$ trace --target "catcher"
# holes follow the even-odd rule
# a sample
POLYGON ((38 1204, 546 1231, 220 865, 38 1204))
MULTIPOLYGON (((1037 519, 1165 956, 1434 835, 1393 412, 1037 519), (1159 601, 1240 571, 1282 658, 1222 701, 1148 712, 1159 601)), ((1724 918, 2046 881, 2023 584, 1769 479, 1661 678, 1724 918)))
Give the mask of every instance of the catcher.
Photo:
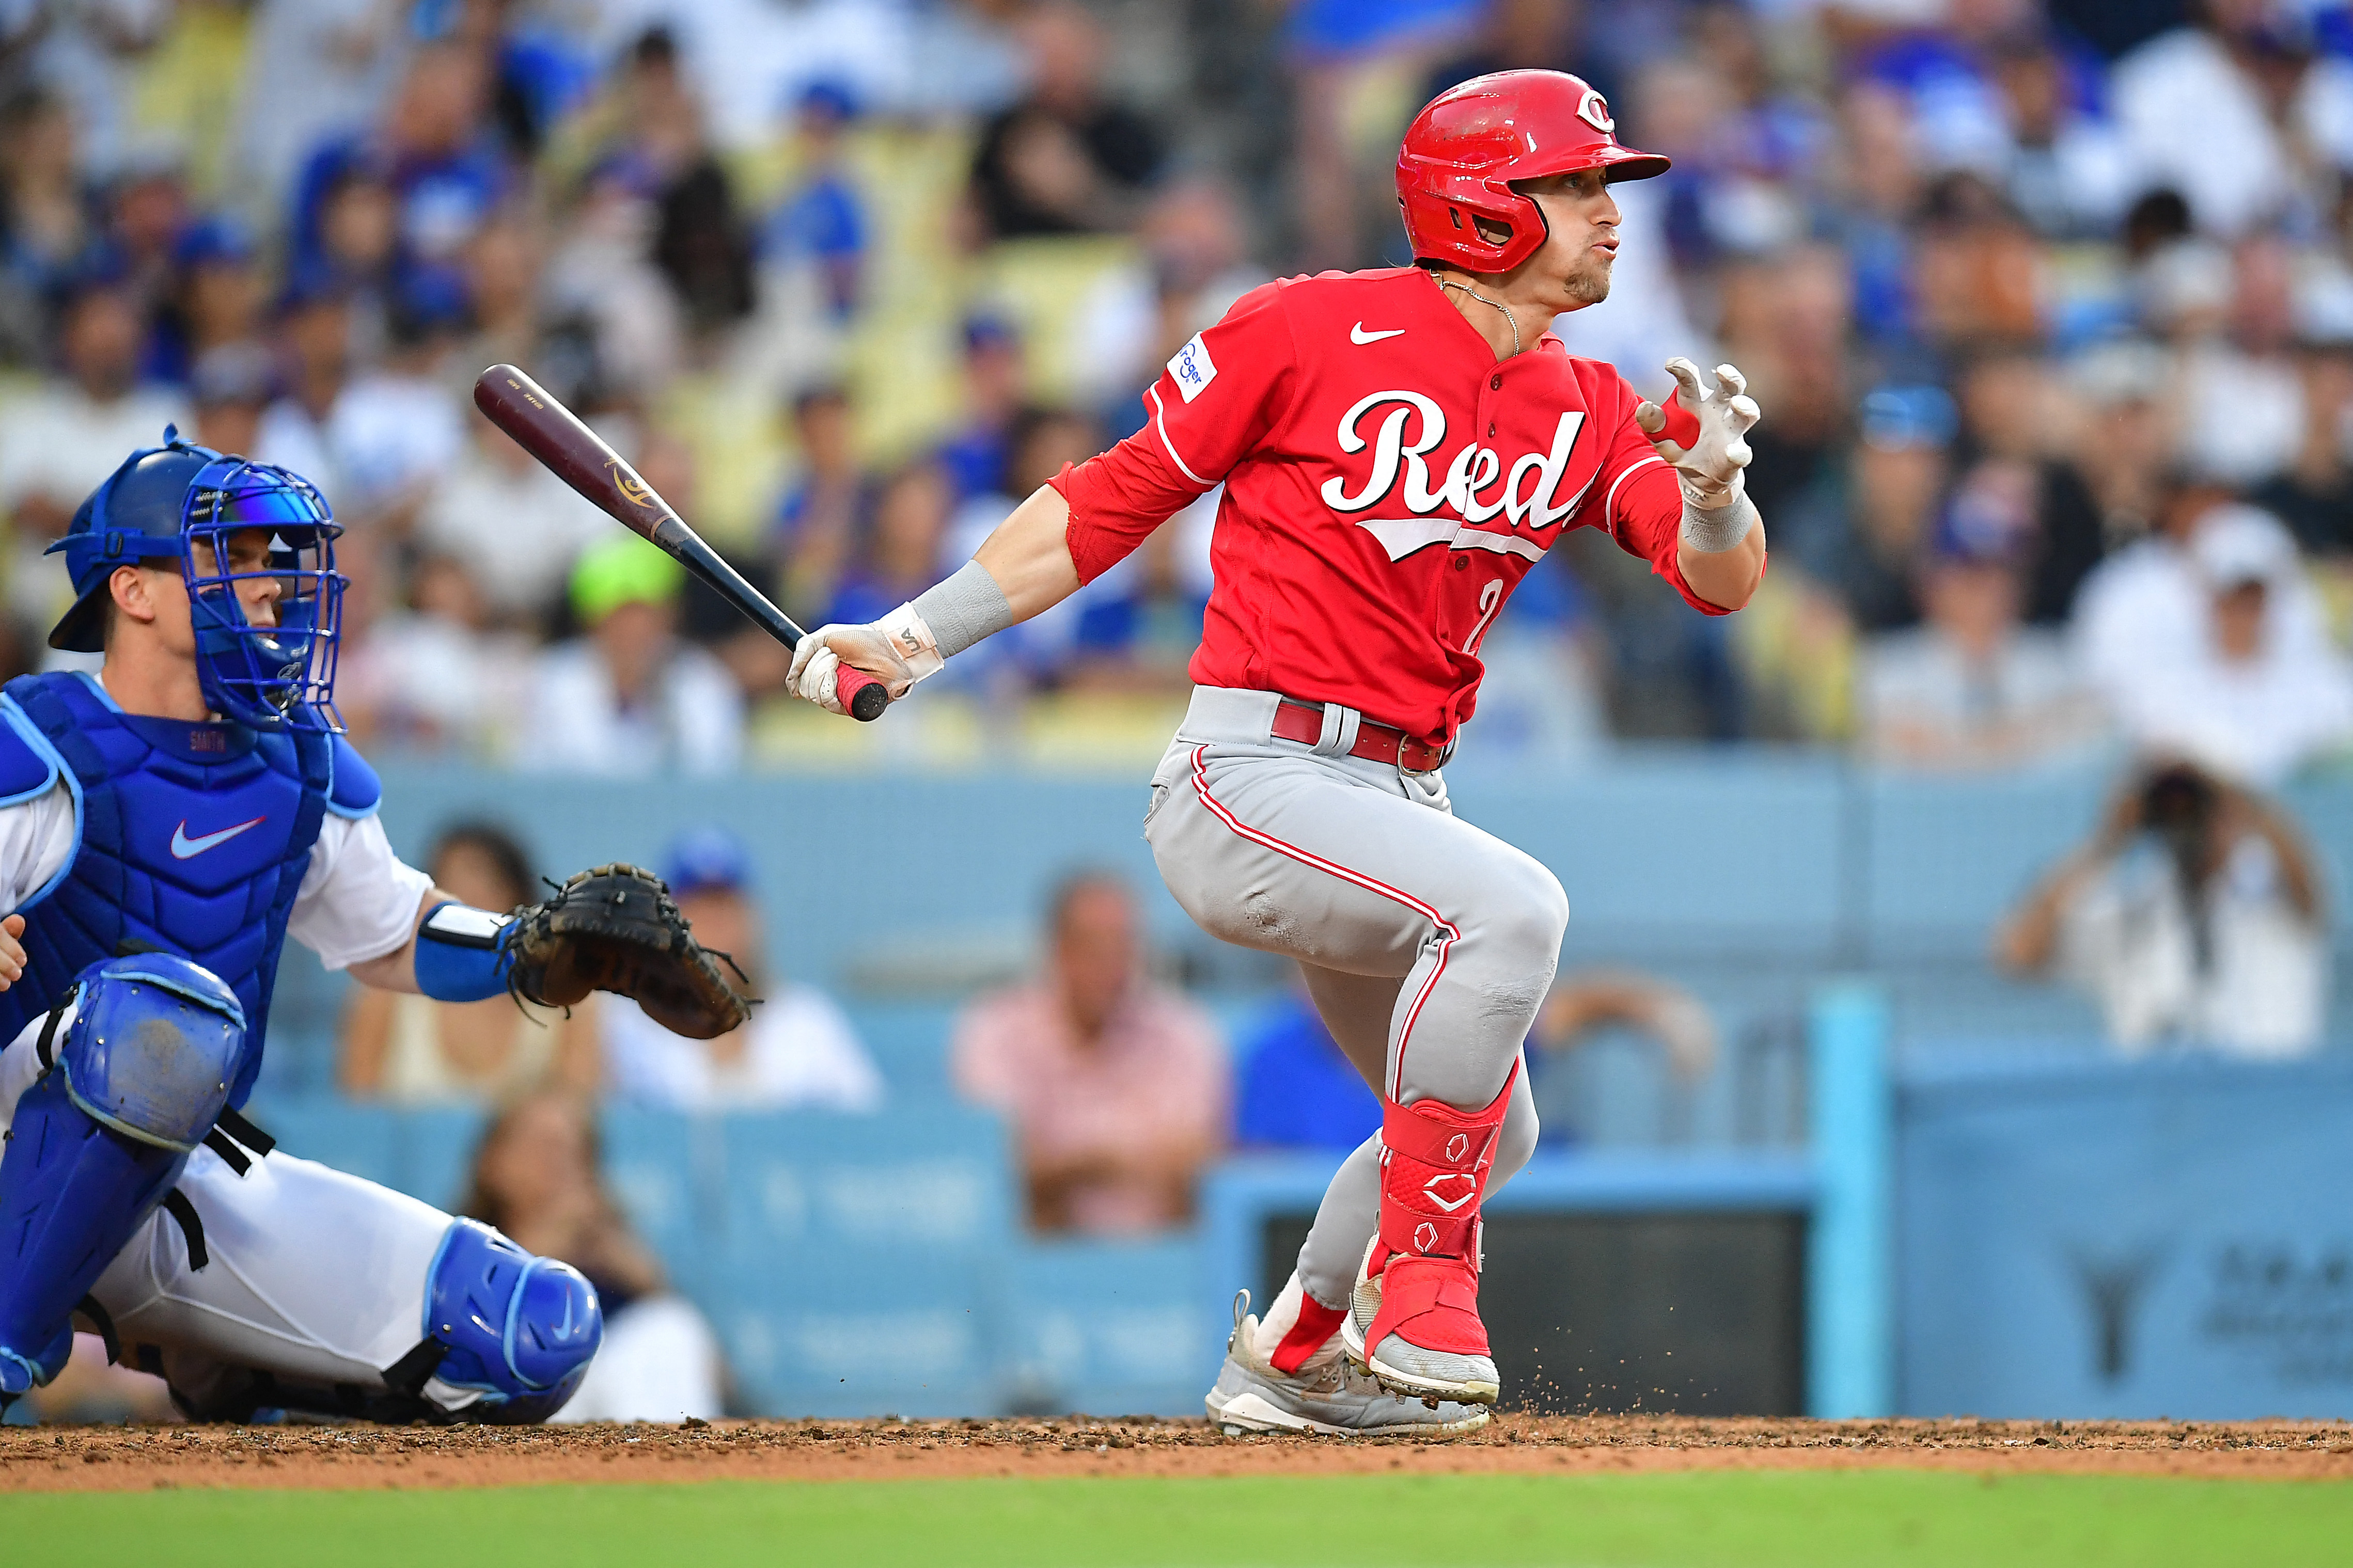
POLYGON ((562 1006, 601 988, 630 995, 673 1031, 707 1038, 739 1026, 747 1007, 694 942, 660 881, 630 865, 602 866, 575 877, 544 903, 503 914, 464 907, 394 856, 377 817, 379 781, 342 734, 332 700, 344 579, 334 568, 336 525, 317 489, 296 475, 180 441, 167 426, 163 446, 134 452, 82 505, 59 543, 78 597, 49 637, 53 647, 103 654, 100 671, 20 677, 0 693, 0 1408, 63 1369, 77 1317, 119 1357, 163 1376, 191 1417, 245 1420, 266 1410, 522 1424, 552 1415, 581 1380, 603 1334, 595 1289, 569 1265, 531 1255, 494 1230, 281 1151, 239 1113, 259 1068, 276 965, 289 934, 364 984, 456 1002, 513 994, 562 1006))

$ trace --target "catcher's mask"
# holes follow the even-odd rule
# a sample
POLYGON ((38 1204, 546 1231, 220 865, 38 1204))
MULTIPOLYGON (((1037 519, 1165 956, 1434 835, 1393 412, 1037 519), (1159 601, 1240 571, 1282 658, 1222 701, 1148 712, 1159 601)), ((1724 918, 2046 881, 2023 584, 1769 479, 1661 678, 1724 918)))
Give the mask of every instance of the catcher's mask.
POLYGON ((49 636, 50 647, 74 651, 102 652, 102 625, 111 572, 121 565, 176 559, 187 589, 200 686, 208 704, 227 719, 262 730, 342 731, 332 701, 345 578, 335 569, 333 541, 342 531, 318 489, 293 472, 185 442, 167 425, 163 447, 137 450, 80 506, 66 536, 48 548, 65 553, 78 599, 49 636), (250 621, 237 593, 241 582, 271 578, 280 585, 274 626, 250 621), (267 564, 239 571, 232 560, 233 536, 257 529, 267 534, 267 564))

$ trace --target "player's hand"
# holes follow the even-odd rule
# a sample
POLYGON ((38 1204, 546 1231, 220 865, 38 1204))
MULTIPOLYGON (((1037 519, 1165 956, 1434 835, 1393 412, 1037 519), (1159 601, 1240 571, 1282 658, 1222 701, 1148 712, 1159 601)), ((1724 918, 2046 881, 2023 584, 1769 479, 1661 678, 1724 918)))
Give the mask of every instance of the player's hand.
POLYGON ((797 645, 787 679, 790 689, 800 697, 835 714, 847 713, 837 693, 837 673, 842 661, 883 681, 893 702, 905 696, 915 681, 915 673, 880 626, 870 623, 859 625, 828 624, 811 632, 797 645))
POLYGON ((1670 416, 1658 404, 1646 401, 1638 406, 1634 418, 1663 459, 1675 468, 1687 501, 1702 510, 1715 510, 1738 499, 1745 491, 1744 471, 1753 457, 1746 435, 1761 416, 1756 402, 1746 395, 1745 376, 1732 364, 1718 365, 1715 372, 1715 389, 1703 389, 1697 366, 1680 355, 1667 362, 1665 368, 1677 383, 1676 404, 1696 421, 1696 432, 1688 447, 1666 437, 1670 416))
POLYGON ((23 975, 28 957, 21 941, 26 923, 22 914, 12 914, 0 921, 0 991, 5 991, 23 975))

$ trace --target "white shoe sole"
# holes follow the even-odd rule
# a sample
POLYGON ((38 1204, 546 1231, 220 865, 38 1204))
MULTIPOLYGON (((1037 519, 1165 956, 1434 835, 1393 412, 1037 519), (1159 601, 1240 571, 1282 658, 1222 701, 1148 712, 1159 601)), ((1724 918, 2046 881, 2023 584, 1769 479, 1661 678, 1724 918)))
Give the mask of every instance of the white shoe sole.
POLYGON ((1483 1426, 1489 1420, 1489 1412, 1482 1406, 1469 1417, 1451 1423, 1435 1421, 1364 1430, 1325 1424, 1281 1409, 1255 1393, 1246 1390, 1220 1408, 1213 1403, 1206 1405, 1209 1419, 1229 1434, 1290 1432, 1324 1436, 1379 1438, 1406 1436, 1421 1437, 1462 1436, 1483 1426))
POLYGON ((1351 1352, 1360 1367, 1387 1391, 1403 1397, 1452 1402, 1490 1407, 1499 1400, 1500 1389, 1498 1383, 1445 1383, 1398 1371, 1376 1357, 1351 1352))

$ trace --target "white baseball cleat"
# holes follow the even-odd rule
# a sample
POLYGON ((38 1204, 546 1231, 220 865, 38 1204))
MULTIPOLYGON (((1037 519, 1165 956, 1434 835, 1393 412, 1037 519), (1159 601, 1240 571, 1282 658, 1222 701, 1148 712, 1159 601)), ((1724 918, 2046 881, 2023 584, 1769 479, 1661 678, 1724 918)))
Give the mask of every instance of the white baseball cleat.
POLYGON ((1292 1374, 1274 1368, 1261 1347, 1261 1321, 1249 1313, 1249 1291, 1243 1290, 1235 1300, 1235 1326, 1221 1371, 1205 1403, 1211 1422, 1228 1434, 1289 1432, 1334 1436, 1414 1436, 1447 1439, 1474 1431, 1487 1424, 1491 1413, 1482 1405, 1403 1398, 1388 1392, 1350 1363, 1335 1341, 1292 1374))

